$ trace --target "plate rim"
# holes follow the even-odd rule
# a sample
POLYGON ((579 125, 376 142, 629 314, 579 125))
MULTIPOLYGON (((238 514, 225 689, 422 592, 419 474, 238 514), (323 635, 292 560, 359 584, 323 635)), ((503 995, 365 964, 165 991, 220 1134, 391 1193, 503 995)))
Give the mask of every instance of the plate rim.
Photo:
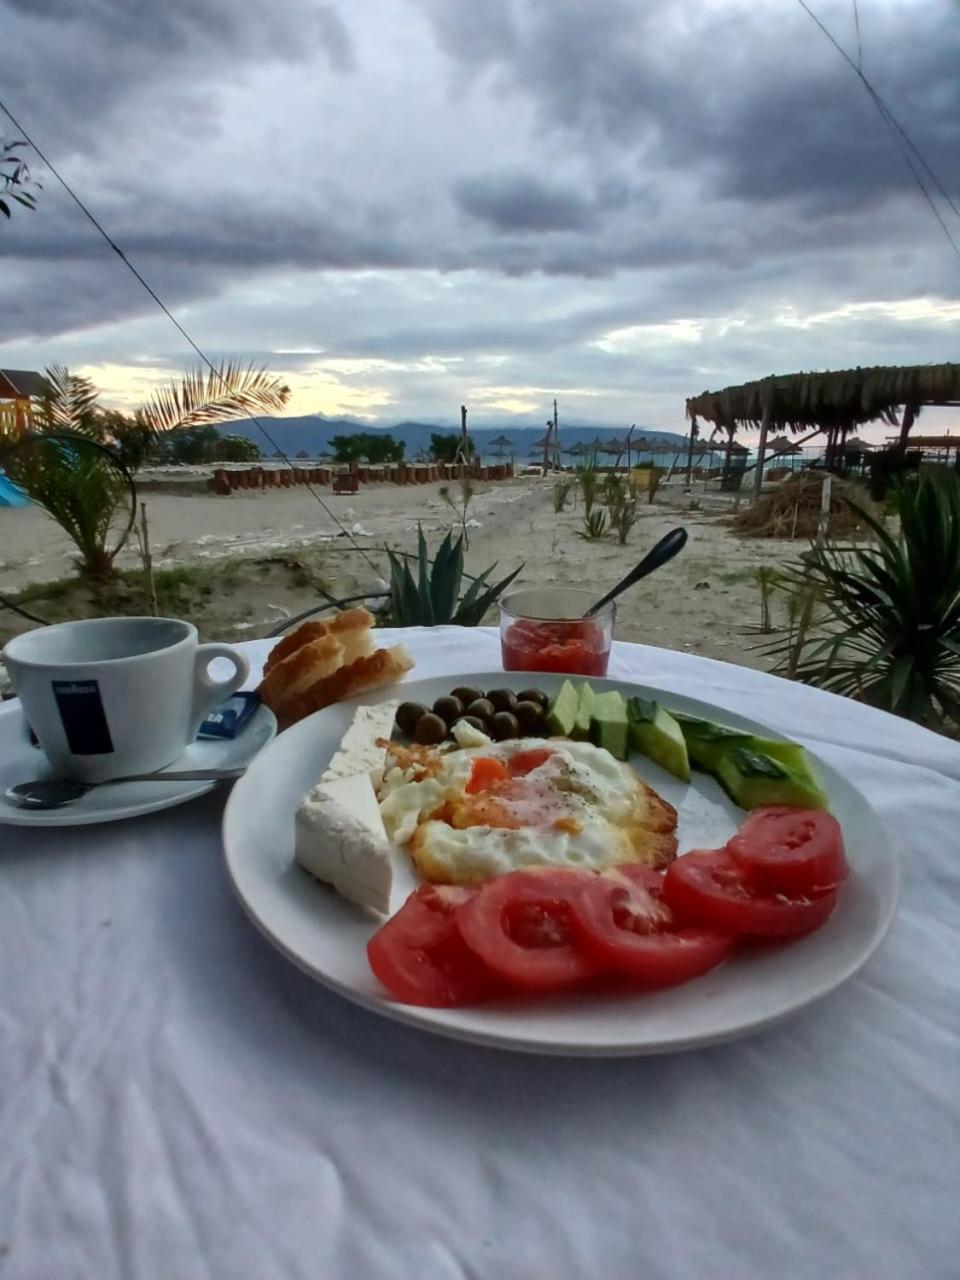
MULTIPOLYGON (((808 993, 781 1009, 715 1033, 698 1033, 645 1043, 598 1043, 556 1039, 547 1041, 524 1035, 518 1025, 518 1035, 506 1035, 501 1031, 444 1023, 442 1016, 446 1010, 407 1005, 384 996, 368 995, 310 965, 260 917, 239 887, 231 861, 228 830, 245 790, 243 784, 253 785, 246 774, 231 789, 221 820, 221 838, 228 881, 244 912, 259 933, 299 970, 323 987, 364 1010, 421 1031, 485 1048, 556 1057, 609 1058, 652 1056, 709 1047, 761 1032, 805 1011, 851 979, 876 953, 896 918, 901 886, 901 858, 882 820, 860 789, 811 749, 817 765, 853 793, 872 816, 883 837, 883 851, 891 880, 888 904, 860 953, 819 981, 808 993)), ((390 700, 400 690, 414 698, 418 688, 442 680, 488 685, 490 679, 549 678, 557 681, 570 677, 564 673, 484 671, 442 673, 397 685, 387 686, 339 703, 334 707, 350 709, 390 700)), ((641 683, 629 677, 589 678, 594 686, 631 686, 637 690, 685 700, 703 710, 752 729, 759 727, 773 740, 795 741, 759 721, 695 696, 641 683)), ((276 736, 257 755, 264 759, 288 733, 309 740, 311 726, 315 727, 330 708, 322 708, 276 736)))
MULTIPOLYGON (((208 794, 222 784, 222 780, 214 779, 209 781, 183 782, 178 785, 184 789, 156 800, 131 804, 95 814, 69 808, 58 810, 18 810, 0 800, 0 826, 33 827, 48 829, 62 827, 93 826, 145 816, 171 808, 208 794)), ((278 736, 278 724, 275 714, 262 702, 241 735, 232 741, 241 741, 245 732, 252 729, 257 719, 264 721, 268 736, 260 748, 250 756, 247 765, 262 751, 267 749, 278 736)), ((0 706, 0 721, 10 716, 14 710, 20 712, 20 700, 15 698, 0 706)), ((172 768, 182 760, 188 747, 167 767, 172 768)))

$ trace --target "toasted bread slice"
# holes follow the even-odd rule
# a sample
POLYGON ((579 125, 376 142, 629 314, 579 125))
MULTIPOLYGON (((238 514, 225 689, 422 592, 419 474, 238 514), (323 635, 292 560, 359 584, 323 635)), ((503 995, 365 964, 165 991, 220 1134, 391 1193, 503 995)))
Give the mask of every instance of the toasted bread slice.
POLYGON ((372 638, 366 641, 359 638, 372 627, 374 622, 373 615, 363 607, 343 611, 325 619, 307 621, 280 639, 266 659, 263 670, 264 675, 268 674, 277 664, 293 654, 299 648, 332 633, 343 643, 347 654, 354 648, 353 656, 346 656, 344 661, 349 662, 372 651, 372 638))
POLYGON ((362 657, 317 681, 297 696, 286 699, 277 713, 281 728, 286 728, 308 715, 333 703, 356 696, 364 691, 389 684, 399 679, 415 665, 413 660, 401 644, 388 649, 379 649, 368 656, 362 657))
POLYGON ((330 676, 342 666, 344 649, 339 640, 335 636, 327 634, 296 648, 290 655, 274 665, 261 682, 259 689, 261 699, 278 717, 282 717, 285 705, 300 695, 320 680, 330 676))
POLYGON ((263 671, 264 677, 279 663, 305 644, 321 638, 329 634, 329 623, 324 621, 307 621, 291 632, 282 637, 270 652, 264 664, 263 671))

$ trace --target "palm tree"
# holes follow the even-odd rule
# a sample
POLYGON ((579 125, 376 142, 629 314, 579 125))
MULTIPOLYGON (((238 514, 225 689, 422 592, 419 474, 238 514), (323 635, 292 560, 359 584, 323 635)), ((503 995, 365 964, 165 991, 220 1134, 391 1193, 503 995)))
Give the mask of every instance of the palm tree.
POLYGON ((31 499, 57 521, 78 548, 80 573, 93 580, 104 580, 113 575, 115 558, 131 533, 136 510, 136 493, 133 477, 153 444, 169 431, 280 410, 289 398, 289 388, 264 370, 229 361, 208 371, 195 370, 159 389, 132 419, 101 411, 93 383, 59 365, 45 371, 49 389, 37 412, 34 430, 14 439, 0 440, 0 465, 31 499))

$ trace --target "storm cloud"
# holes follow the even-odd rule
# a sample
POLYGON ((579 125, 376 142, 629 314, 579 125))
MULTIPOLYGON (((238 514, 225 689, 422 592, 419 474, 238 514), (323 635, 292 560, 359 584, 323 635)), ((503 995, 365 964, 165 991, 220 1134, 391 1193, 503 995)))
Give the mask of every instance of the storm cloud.
MULTIPOLYGON (((250 0, 0 0, 5 100, 153 285, 210 351, 248 353, 294 375, 298 412, 347 406, 386 418, 447 413, 462 398, 538 419, 540 389, 556 388, 575 415, 677 427, 689 392, 789 368, 953 358, 960 266, 862 83, 796 4, 740 0, 483 0, 352 0, 250 0)), ((123 369, 160 371, 187 361, 181 340, 40 164, 44 185, 35 214, 20 211, 0 228, 5 303, 0 310, 0 365, 37 367, 59 359, 100 369, 123 400, 123 369)), ((960 189, 960 12, 954 0, 861 4, 864 68, 955 199, 960 189)), ((843 45, 855 52, 849 4, 823 0, 816 9, 843 45)))

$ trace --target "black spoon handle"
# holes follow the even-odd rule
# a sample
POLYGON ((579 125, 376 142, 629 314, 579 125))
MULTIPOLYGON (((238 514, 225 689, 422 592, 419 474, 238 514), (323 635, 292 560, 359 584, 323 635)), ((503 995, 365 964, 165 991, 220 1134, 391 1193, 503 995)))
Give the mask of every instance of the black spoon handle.
POLYGON ((590 608, 584 616, 592 616, 606 604, 617 597, 624 591, 668 562, 678 554, 687 542, 688 535, 685 528, 679 527, 668 532, 626 576, 590 608))

